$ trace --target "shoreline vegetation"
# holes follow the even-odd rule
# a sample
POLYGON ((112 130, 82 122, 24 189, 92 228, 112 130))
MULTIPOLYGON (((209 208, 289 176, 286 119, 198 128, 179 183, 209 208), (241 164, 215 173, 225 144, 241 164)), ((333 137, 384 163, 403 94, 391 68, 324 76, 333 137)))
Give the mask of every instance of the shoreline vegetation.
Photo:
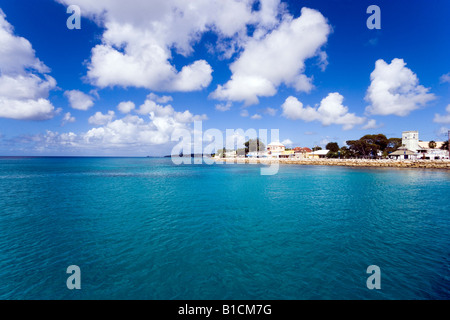
POLYGON ((439 169, 450 170, 450 160, 403 160, 381 159, 270 159, 260 158, 256 159, 242 158, 212 158, 218 163, 254 164, 273 164, 277 163, 282 164, 310 165, 325 166, 337 166, 360 167, 373 167, 396 168, 408 168, 431 169, 439 169))

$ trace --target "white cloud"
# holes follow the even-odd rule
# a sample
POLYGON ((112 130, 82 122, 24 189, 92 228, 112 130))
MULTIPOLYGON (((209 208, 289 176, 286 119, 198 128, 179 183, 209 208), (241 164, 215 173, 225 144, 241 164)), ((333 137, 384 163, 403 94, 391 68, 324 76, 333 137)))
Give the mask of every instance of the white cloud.
POLYGON ((92 49, 92 56, 87 75, 93 85, 103 88, 108 86, 139 87, 155 90, 176 91, 190 91, 199 90, 208 86, 212 79, 212 67, 204 60, 199 60, 190 65, 184 66, 180 72, 176 71, 169 61, 171 57, 170 49, 165 45, 160 45, 147 30, 140 30, 130 25, 125 26, 117 23, 109 23, 103 39, 103 44, 98 45, 92 49), (124 52, 120 51, 121 46, 124 52))
POLYGON ((159 96, 153 93, 150 93, 147 97, 147 99, 154 101, 158 103, 165 104, 174 100, 173 99, 171 96, 159 96))
POLYGON ((217 104, 215 107, 216 110, 224 112, 230 110, 230 109, 232 106, 232 102, 230 101, 226 102, 228 103, 222 104, 217 104))
POLYGON ((188 122, 207 120, 207 116, 205 114, 201 115, 194 115, 189 111, 187 110, 183 112, 179 112, 175 111, 173 107, 169 105, 164 106, 156 104, 153 100, 146 100, 144 104, 142 104, 136 112, 141 115, 149 115, 152 117, 158 117, 156 118, 165 117, 169 117, 173 118, 176 122, 185 123, 190 123, 188 122))
POLYGON ((47 74, 51 71, 35 56, 35 52, 27 39, 14 35, 13 27, 6 20, 6 16, 0 8, 0 117, 21 120, 47 120, 53 118, 58 112, 48 99, 49 91, 56 87, 56 80, 47 74))
POLYGON ((0 97, 0 117, 1 117, 19 120, 47 120, 53 118, 61 110, 55 110, 52 104, 48 100, 41 98, 36 100, 30 99, 25 100, 7 99, 0 97))
POLYGON ((440 82, 443 83, 450 83, 450 73, 446 73, 448 74, 443 74, 440 78, 440 82))
POLYGON ((277 112, 277 110, 273 108, 268 107, 268 109, 267 107, 264 111, 264 113, 269 115, 271 116, 275 116, 277 112))
POLYGON ((171 135, 179 130, 190 130, 190 124, 196 121, 206 120, 206 115, 194 115, 188 110, 181 112, 175 111, 171 105, 165 106, 158 105, 153 101, 147 99, 137 112, 142 115, 147 115, 150 121, 145 121, 145 119, 135 115, 127 115, 121 119, 113 120, 114 112, 110 111, 108 120, 102 127, 92 129, 83 135, 83 139, 85 143, 98 145, 123 147, 139 145, 155 145, 166 144, 171 141, 171 135))
MULTIPOLYGON (((271 28, 278 22, 279 0, 261 0, 261 10, 252 12, 252 7, 256 0, 199 0, 195 1, 175 0, 134 0, 132 4, 119 0, 78 0, 76 4, 81 7, 81 13, 105 28, 102 38, 102 43, 93 48, 87 76, 91 83, 99 87, 116 86, 134 86, 160 91, 194 91, 207 87, 211 81, 212 68, 205 60, 198 60, 177 69, 172 63, 173 51, 186 57, 193 53, 195 44, 198 43, 204 33, 213 32, 218 35, 218 43, 238 43, 247 37, 247 27, 251 26, 258 29, 271 28)), ((66 5, 72 4, 71 0, 56 0, 66 5)))
POLYGON ((258 120, 262 119, 262 116, 259 114, 254 114, 254 115, 250 117, 250 118, 254 120, 258 120))
POLYGON ((344 97, 338 93, 330 93, 327 97, 322 100, 319 107, 317 109, 309 106, 303 108, 303 104, 296 98, 291 96, 287 98, 282 107, 283 113, 282 115, 287 118, 293 120, 303 120, 307 122, 316 121, 320 121, 325 127, 334 124, 343 125, 343 129, 347 130, 351 129, 355 126, 364 123, 365 118, 356 116, 354 113, 349 113, 348 108, 342 104, 344 99, 344 97))
POLYGON ((240 116, 243 117, 248 117, 249 115, 249 114, 248 110, 244 109, 240 112, 240 116))
POLYGON ((135 104, 133 102, 129 101, 125 102, 121 102, 117 107, 118 110, 122 113, 129 113, 133 110, 135 109, 135 104))
MULTIPOLYGON (((29 141, 35 144, 35 149, 41 151, 56 150, 60 152, 64 150, 70 153, 76 150, 77 154, 81 153, 98 154, 149 154, 153 152, 157 154, 169 154, 174 142, 171 141, 172 135, 187 131, 193 133, 192 123, 197 120, 205 120, 205 115, 194 115, 188 110, 181 112, 176 111, 170 106, 161 106, 150 104, 154 108, 143 116, 128 114, 117 120, 113 111, 109 111, 105 114, 98 112, 89 119, 90 123, 97 126, 87 131, 78 134, 72 133, 61 133, 49 131, 44 135, 36 135, 29 141)), ((153 101, 147 99, 144 104, 148 103, 153 101)))
POLYGON ((72 108, 78 110, 86 111, 91 108, 94 104, 93 99, 93 97, 82 92, 78 90, 71 90, 66 92, 63 94, 67 97, 72 108))
POLYGON ((76 121, 76 118, 72 116, 70 112, 67 112, 64 116, 62 121, 61 126, 63 126, 68 123, 72 123, 76 121))
POLYGON ((286 139, 281 142, 283 145, 288 146, 288 147, 293 145, 293 143, 290 139, 286 139))
POLYGON ((375 119, 370 119, 362 128, 363 130, 376 129, 381 127, 383 125, 379 125, 376 121, 375 119))
POLYGON ((319 11, 303 8, 301 16, 295 19, 291 16, 286 14, 278 28, 263 37, 255 36, 245 44, 243 53, 236 61, 231 64, 232 77, 226 84, 218 86, 211 96, 216 99, 222 100, 243 101, 248 105, 259 103, 258 97, 267 97, 274 96, 277 92, 277 88, 283 83, 300 91, 309 92, 313 88, 312 79, 307 77, 304 73, 306 60, 317 55, 324 56, 320 49, 326 42, 331 29, 326 20, 319 11))
POLYGON ((403 59, 393 59, 389 65, 381 59, 376 62, 375 69, 371 75, 371 84, 367 90, 366 100, 372 104, 365 109, 368 114, 379 115, 389 115, 406 116, 411 112, 422 107, 435 98, 434 94, 428 93, 429 89, 419 85, 419 81, 416 75, 407 67, 403 59))
POLYGON ((446 112, 448 113, 444 115, 437 114, 436 113, 433 121, 436 123, 449 124, 450 124, 450 104, 446 107, 446 112))
POLYGON ((111 122, 115 117, 115 112, 113 111, 108 111, 108 113, 106 114, 102 114, 101 112, 97 112, 92 116, 88 119, 88 122, 93 125, 106 125, 106 124, 111 122))

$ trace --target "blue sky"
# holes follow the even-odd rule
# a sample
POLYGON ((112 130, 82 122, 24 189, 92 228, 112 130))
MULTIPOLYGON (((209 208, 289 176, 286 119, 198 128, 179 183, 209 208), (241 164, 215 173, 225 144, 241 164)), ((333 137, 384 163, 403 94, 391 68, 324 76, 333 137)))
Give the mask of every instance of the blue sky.
POLYGON ((16 1, 0 0, 0 7, 3 12, 0 28, 0 104, 0 155, 168 155, 174 144, 169 137, 179 129, 192 130, 194 120, 203 120, 203 129, 280 129, 280 140, 293 146, 310 147, 332 141, 343 142, 371 133, 382 133, 400 138, 402 130, 419 130, 421 140, 445 140, 444 132, 450 127, 450 23, 448 17, 450 4, 447 0, 435 1, 282 1, 274 0, 192 1, 195 5, 187 6, 185 1, 110 1, 64 0, 16 1), (81 7, 81 30, 69 30, 66 25, 68 4, 81 7), (366 8, 374 4, 381 8, 381 29, 368 29, 366 8), (120 102, 133 102, 134 109, 119 111, 120 102))

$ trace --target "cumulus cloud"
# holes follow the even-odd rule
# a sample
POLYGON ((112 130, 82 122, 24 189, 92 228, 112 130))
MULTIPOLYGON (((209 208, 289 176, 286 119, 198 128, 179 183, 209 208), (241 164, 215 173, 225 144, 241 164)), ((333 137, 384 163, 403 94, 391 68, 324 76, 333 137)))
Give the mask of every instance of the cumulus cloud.
POLYGON ((264 113, 269 115, 271 116, 275 116, 277 112, 277 110, 273 108, 268 107, 268 109, 267 107, 264 111, 264 113))
POLYGON ((175 111, 173 107, 170 105, 163 106, 158 104, 151 100, 146 100, 144 104, 142 104, 136 112, 141 115, 148 115, 152 117, 158 117, 156 118, 164 117, 168 117, 173 118, 174 121, 182 123, 190 123, 188 122, 207 120, 207 116, 205 114, 201 115, 194 115, 188 110, 183 112, 179 112, 175 111))
POLYGON ((93 99, 93 97, 82 92, 78 90, 69 90, 71 91, 67 91, 63 94, 68 98, 70 105, 73 109, 79 110, 86 111, 91 108, 94 104, 93 99))
POLYGON ((76 121, 76 118, 72 116, 70 112, 67 112, 64 116, 62 121, 61 126, 63 126, 68 123, 72 123, 76 121))
POLYGON ((267 97, 274 96, 277 92, 277 88, 282 84, 292 87, 299 91, 309 92, 313 88, 312 79, 305 75, 305 60, 319 55, 323 61, 327 57, 319 50, 326 42, 331 29, 326 20, 319 11, 303 8, 300 17, 295 19, 286 13, 280 25, 273 31, 262 37, 258 34, 247 42, 241 55, 230 67, 232 74, 231 79, 223 85, 219 85, 211 95, 215 99, 221 100, 244 101, 246 105, 259 103, 258 97, 267 97))
POLYGON ((232 102, 230 101, 226 102, 228 103, 220 104, 216 104, 215 108, 216 110, 224 112, 230 110, 231 106, 232 106, 232 102))
POLYGON ((248 110, 244 109, 240 112, 240 116, 243 117, 248 117, 249 115, 249 114, 248 110))
POLYGON ((288 147, 293 145, 293 143, 290 139, 286 139, 281 142, 283 145, 288 146, 288 147))
POLYGON ((372 104, 366 108, 366 113, 374 115, 389 115, 406 116, 415 110, 425 106, 427 103, 435 98, 434 94, 428 93, 429 89, 419 84, 419 80, 416 75, 407 67, 403 59, 393 59, 390 64, 381 59, 375 63, 375 69, 371 75, 371 83, 367 91, 366 100, 372 104))
POLYGON ((338 93, 330 93, 327 97, 322 100, 319 107, 315 108, 308 106, 304 107, 302 102, 301 102, 296 98, 292 96, 288 97, 282 106, 283 111, 282 115, 287 118, 293 120, 302 120, 307 122, 316 121, 321 122, 323 126, 328 126, 332 124, 343 125, 343 129, 346 130, 352 129, 354 126, 363 124, 365 122, 365 118, 356 116, 354 113, 349 113, 348 107, 344 106, 343 103, 344 97, 338 93))
POLYGON ((383 125, 379 125, 375 119, 370 119, 362 128, 363 130, 376 129, 381 127, 383 125))
MULTIPOLYGON (((214 32, 218 37, 218 42, 226 47, 225 43, 239 43, 246 38, 248 25, 258 29, 271 28, 277 23, 280 0, 261 0, 260 10, 256 11, 252 9, 257 0, 198 0, 194 2, 181 0, 134 0, 132 4, 119 0, 78 0, 77 5, 81 7, 82 14, 105 28, 100 44, 93 48, 87 76, 91 83, 101 88, 109 86, 140 87, 158 91, 194 91, 207 87, 211 81, 212 67, 204 60, 198 60, 178 68, 172 63, 173 52, 188 57, 193 53, 195 44, 199 42, 205 32, 214 32)), ((68 0, 56 0, 65 5, 73 4, 68 0)))
POLYGON ((250 117, 250 118, 254 120, 258 120, 262 119, 262 116, 259 114, 254 114, 254 115, 250 117))
POLYGON ((171 96, 160 96, 153 93, 150 93, 147 97, 147 99, 154 101, 158 103, 165 104, 174 100, 173 99, 171 96))
POLYGON ((106 114, 102 114, 101 112, 97 112, 92 116, 88 119, 88 122, 93 125, 105 125, 110 122, 115 118, 115 112, 113 111, 108 111, 108 113, 106 114))
POLYGON ((14 31, 12 25, 7 22, 5 14, 0 10, 0 117, 21 120, 47 120, 53 118, 58 112, 48 99, 49 92, 56 87, 56 80, 47 74, 51 71, 46 65, 35 56, 35 52, 27 39, 14 35, 14 31))
POLYGON ((443 83, 450 83, 450 73, 446 73, 448 74, 443 74, 440 78, 440 82, 443 83))
POLYGON ((444 115, 437 114, 436 113, 433 121, 436 123, 449 124, 450 124, 450 104, 446 107, 446 112, 448 113, 444 115))
POLYGON ((133 102, 129 101, 125 102, 121 102, 117 107, 118 110, 122 113, 129 113, 133 110, 135 109, 135 104, 133 102))
POLYGON ((147 99, 136 112, 141 116, 128 114, 123 119, 114 120, 114 111, 109 111, 107 115, 96 114, 98 119, 103 121, 103 126, 92 129, 82 135, 83 141, 86 143, 100 145, 113 146, 158 145, 167 143, 171 141, 171 135, 181 130, 190 130, 190 124, 196 121, 207 120, 206 115, 194 115, 188 110, 181 112, 177 111, 170 105, 164 106, 158 105, 154 101, 147 99), (146 121, 142 116, 148 117, 148 121, 146 121))
MULTIPOLYGON (((187 132, 193 133, 193 121, 206 119, 206 115, 194 115, 189 110, 177 111, 171 106, 164 106, 150 104, 153 109, 140 115, 126 114, 121 118, 117 118, 113 110, 104 114, 98 112, 88 119, 95 127, 87 131, 79 133, 60 133, 51 131, 31 137, 21 143, 30 143, 35 145, 35 150, 42 151, 55 150, 59 152, 64 151, 69 153, 75 150, 79 153, 100 154, 106 153, 119 154, 139 154, 150 152, 150 147, 157 154, 170 152, 170 147, 174 144, 171 140, 172 136, 187 132)), ((153 101, 147 99, 144 104, 148 103, 153 101)))

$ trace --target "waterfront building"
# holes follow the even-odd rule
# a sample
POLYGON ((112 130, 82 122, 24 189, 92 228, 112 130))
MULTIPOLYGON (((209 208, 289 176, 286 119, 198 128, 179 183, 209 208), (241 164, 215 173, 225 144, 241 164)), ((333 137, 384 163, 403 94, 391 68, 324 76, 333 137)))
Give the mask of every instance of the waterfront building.
POLYGON ((404 131, 402 134, 402 146, 406 147, 407 150, 410 150, 414 152, 421 149, 419 145, 419 132, 417 131, 404 131))
POLYGON ((326 158, 327 154, 328 154, 329 150, 316 150, 318 151, 314 151, 307 154, 307 158, 314 159, 326 158))
POLYGON ((285 150, 285 146, 279 142, 271 142, 267 147, 267 153, 269 157, 272 157, 279 158, 281 154, 282 155, 285 150))
POLYGON ((419 131, 404 131, 402 134, 402 146, 396 151, 390 154, 389 153, 389 157, 396 159, 402 159, 400 160, 410 159, 414 160, 417 159, 432 160, 449 159, 449 152, 446 150, 442 150, 441 148, 444 142, 435 142, 435 147, 431 149, 429 141, 419 141, 419 131))
POLYGON ((403 146, 402 146, 394 152, 390 153, 389 156, 390 157, 397 160, 405 160, 410 159, 408 160, 413 160, 417 159, 418 155, 418 153, 410 150, 403 146))
POLYGON ((282 152, 279 156, 281 158, 293 158, 295 154, 295 151, 293 150, 286 150, 282 152))
POLYGON ((312 150, 311 149, 306 147, 302 148, 301 147, 297 147, 293 149, 294 151, 294 157, 298 159, 303 159, 307 158, 307 154, 312 152, 312 150))

